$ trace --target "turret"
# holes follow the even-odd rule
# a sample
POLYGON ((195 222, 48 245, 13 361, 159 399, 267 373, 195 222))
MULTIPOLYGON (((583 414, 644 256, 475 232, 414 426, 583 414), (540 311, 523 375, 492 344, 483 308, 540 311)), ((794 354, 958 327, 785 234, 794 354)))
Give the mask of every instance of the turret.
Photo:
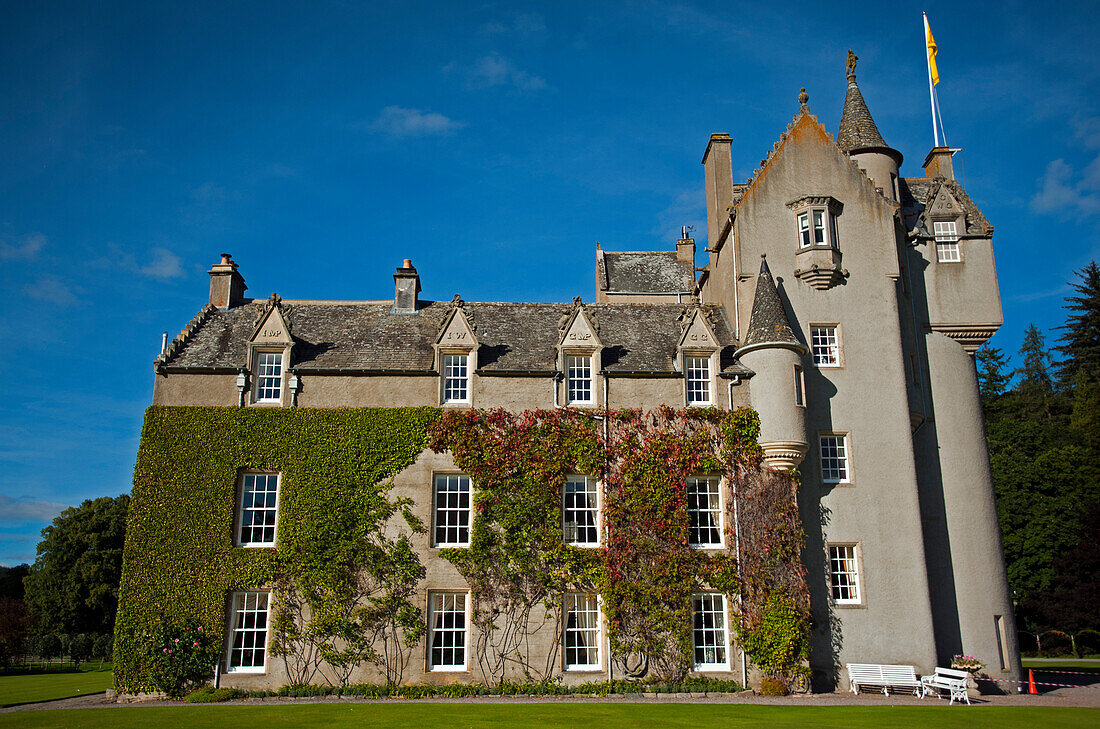
POLYGON ((858 57, 849 49, 847 69, 848 86, 842 116, 836 141, 839 147, 851 157, 888 199, 897 201, 899 196, 898 179, 902 156, 900 152, 889 147, 883 139, 869 111, 856 82, 855 68, 858 57))
POLYGON ((807 348, 795 337, 765 258, 762 258, 748 330, 742 345, 734 356, 755 372, 751 381, 751 402, 761 419, 759 440, 766 464, 773 469, 793 469, 800 464, 808 450, 805 420, 805 392, 802 363, 807 348))

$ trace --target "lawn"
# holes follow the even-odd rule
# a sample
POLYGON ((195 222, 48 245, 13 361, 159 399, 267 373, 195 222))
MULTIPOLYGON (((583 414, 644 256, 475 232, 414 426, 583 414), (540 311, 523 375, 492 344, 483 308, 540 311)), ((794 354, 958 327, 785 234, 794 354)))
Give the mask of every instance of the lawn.
POLYGON ((1084 659, 1050 659, 1040 660, 1026 658, 1022 659, 1024 668, 1055 670, 1085 671, 1094 672, 1100 672, 1100 660, 1084 659))
POLYGON ((291 706, 242 706, 208 705, 172 707, 143 707, 17 712, 0 715, 0 727, 79 729, 147 729, 151 727, 193 727, 262 726, 268 729, 323 726, 327 729, 364 729, 417 726, 447 726, 456 729, 495 729, 536 726, 542 729, 597 726, 601 729, 640 729, 644 727, 768 727, 772 729, 815 727, 834 729, 934 727, 945 729, 1016 729, 1088 727, 1100 725, 1100 709, 1050 708, 1046 707, 884 706, 825 707, 698 704, 521 704, 431 703, 409 704, 351 704, 332 703, 291 706))
POLYGON ((102 692, 113 686, 113 674, 109 667, 96 671, 93 664, 88 664, 89 669, 79 672, 60 673, 56 672, 19 675, 8 675, 0 676, 0 707, 53 700, 102 692))

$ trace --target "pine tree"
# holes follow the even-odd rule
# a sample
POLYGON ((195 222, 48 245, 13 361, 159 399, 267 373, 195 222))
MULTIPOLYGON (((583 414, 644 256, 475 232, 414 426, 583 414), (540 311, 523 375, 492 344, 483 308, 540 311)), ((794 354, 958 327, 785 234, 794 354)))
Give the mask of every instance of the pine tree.
POLYGON ((1035 325, 1031 324, 1026 332, 1019 354, 1024 365, 1013 372, 1019 379, 1016 389, 1027 414, 1036 420, 1043 419, 1051 421, 1051 402, 1053 391, 1053 382, 1050 371, 1053 364, 1051 356, 1046 348, 1044 336, 1035 325))
POLYGON ((992 347, 987 344, 982 345, 976 354, 980 393, 982 401, 987 405, 996 398, 1004 394, 1011 379, 1011 373, 1006 371, 1008 361, 1000 348, 992 347))
POLYGON ((1080 282, 1070 284, 1078 295, 1067 297, 1065 307, 1070 313, 1064 326, 1059 328, 1065 331, 1058 339, 1062 344, 1056 348, 1066 359, 1057 366, 1058 383, 1067 388, 1072 387, 1076 381, 1078 372, 1084 373, 1086 381, 1094 383, 1100 382, 1100 269, 1094 261, 1075 273, 1080 278, 1080 282))

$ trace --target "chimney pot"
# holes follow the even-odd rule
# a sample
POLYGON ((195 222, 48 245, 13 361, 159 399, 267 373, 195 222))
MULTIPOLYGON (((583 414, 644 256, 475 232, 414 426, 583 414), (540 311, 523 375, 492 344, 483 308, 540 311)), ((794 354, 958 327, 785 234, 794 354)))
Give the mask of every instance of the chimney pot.
POLYGON ((232 263, 231 254, 227 253, 221 253, 221 265, 227 265, 232 263))
POLYGON ((404 259, 402 268, 409 269, 413 268, 411 261, 411 259, 404 259))

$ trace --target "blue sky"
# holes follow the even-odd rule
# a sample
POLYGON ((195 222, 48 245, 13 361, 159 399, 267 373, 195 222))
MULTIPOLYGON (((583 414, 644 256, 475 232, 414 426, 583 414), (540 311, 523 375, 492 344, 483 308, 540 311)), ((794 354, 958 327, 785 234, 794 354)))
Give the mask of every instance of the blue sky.
POLYGON ((906 155, 903 175, 915 175, 932 142, 920 11, 927 9, 940 50, 940 100, 959 178, 992 222, 1006 324, 993 343, 1014 353, 1030 321, 1048 332, 1065 318, 1060 307, 1073 271, 1100 256, 1100 16, 1093 3, 769 3, 749 2, 482 4, 394 2, 228 3, 60 3, 44 1, 0 3, 0 292, 7 307, 0 328, 0 565, 32 560, 39 530, 67 504, 128 491, 161 332, 177 333, 207 300, 208 267, 231 251, 255 297, 374 299, 392 297, 392 270, 408 256, 420 270, 427 299, 558 301, 594 296, 594 242, 613 250, 670 248, 684 223, 705 230, 702 153, 711 131, 732 134, 735 180, 745 180, 796 111, 798 89, 805 85, 813 112, 835 133, 845 89, 844 64, 849 46, 860 56, 859 83, 886 141, 906 155))

